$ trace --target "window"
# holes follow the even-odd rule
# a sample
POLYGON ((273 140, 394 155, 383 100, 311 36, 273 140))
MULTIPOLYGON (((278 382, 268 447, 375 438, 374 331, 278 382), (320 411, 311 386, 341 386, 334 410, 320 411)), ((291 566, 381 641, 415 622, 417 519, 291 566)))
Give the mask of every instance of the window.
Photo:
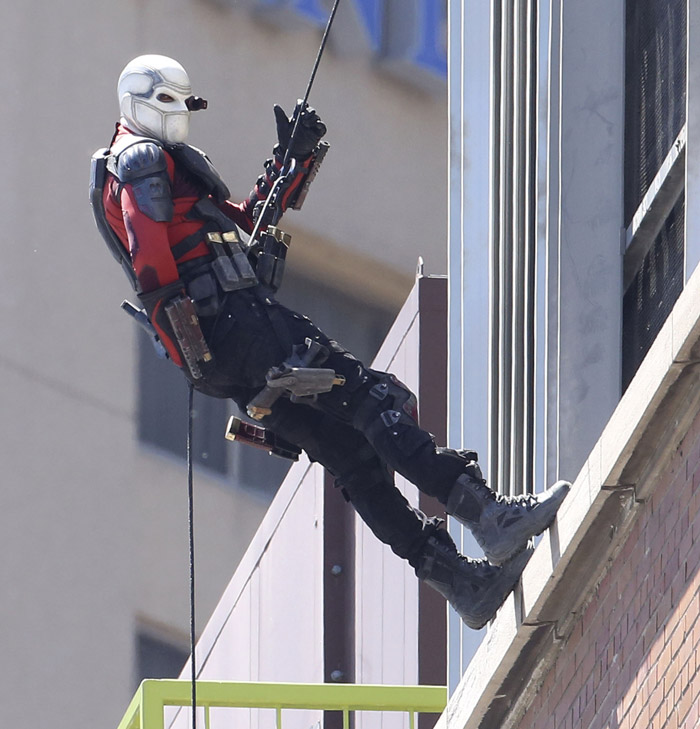
POLYGON ((626 234, 623 321, 622 386, 627 387, 671 310, 683 287, 685 242, 684 237, 684 197, 687 21, 685 0, 636 0, 627 4, 625 130, 625 182, 624 198, 626 234))

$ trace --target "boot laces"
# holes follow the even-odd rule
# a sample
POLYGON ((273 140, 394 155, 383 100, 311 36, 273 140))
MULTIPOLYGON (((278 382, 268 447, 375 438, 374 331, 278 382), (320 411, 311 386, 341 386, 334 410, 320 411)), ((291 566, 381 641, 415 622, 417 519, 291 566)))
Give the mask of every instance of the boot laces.
POLYGON ((490 574, 494 574, 500 571, 500 568, 491 564, 486 557, 478 559, 462 555, 458 553, 458 558, 461 563, 466 565, 477 573, 484 577, 490 574))
POLYGON ((521 507, 528 511, 532 510, 540 502, 535 494, 528 493, 514 496, 497 493, 488 488, 484 483, 479 485, 487 492, 489 496, 495 503, 507 506, 512 506, 521 507))

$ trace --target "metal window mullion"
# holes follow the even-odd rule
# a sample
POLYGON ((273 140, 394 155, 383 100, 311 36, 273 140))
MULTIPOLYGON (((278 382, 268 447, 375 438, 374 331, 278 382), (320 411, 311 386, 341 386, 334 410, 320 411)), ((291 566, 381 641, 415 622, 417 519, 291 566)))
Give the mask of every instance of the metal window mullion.
POLYGON ((538 133, 537 94, 538 72, 538 39, 537 0, 528 0, 527 27, 528 46, 527 51, 527 118, 526 141, 527 146, 525 176, 526 184, 526 269, 525 292, 525 366, 524 374, 525 394, 523 413, 523 439, 524 447, 523 470, 523 489, 534 489, 535 473, 535 387, 536 366, 535 337, 537 312, 536 305, 537 219, 537 137, 538 133))
POLYGON ((526 92, 527 80, 526 50, 527 44, 526 31, 526 0, 517 0, 514 4, 513 31, 513 91, 514 108, 512 134, 513 159, 512 176, 513 198, 513 214, 511 223, 513 252, 512 305, 513 317, 511 335, 512 346, 511 369, 511 412, 510 435, 511 493, 518 492, 522 483, 523 461, 524 377, 525 326, 526 222, 525 175, 527 148, 525 142, 527 123, 526 92))
POLYGON ((488 450, 489 473, 498 483, 499 471, 499 438, 500 408, 499 403, 500 387, 500 327, 501 323, 500 302, 501 274, 501 175, 501 103, 502 85, 501 81, 502 39, 501 26, 502 18, 500 2, 494 2, 492 11, 491 40, 492 47, 491 58, 491 147, 490 151, 491 167, 490 207, 489 224, 490 267, 489 358, 489 396, 488 415, 489 419, 488 450))
POLYGON ((512 277, 513 243, 510 223, 513 213, 513 190, 512 179, 513 159, 512 140, 513 118, 513 28, 514 6, 509 1, 502 13, 501 34, 501 65, 500 172, 500 267, 501 277, 499 291, 500 330, 499 334, 500 352, 499 362, 500 374, 498 406, 498 489, 507 493, 511 484, 510 448, 512 389, 511 371, 512 365, 512 277))

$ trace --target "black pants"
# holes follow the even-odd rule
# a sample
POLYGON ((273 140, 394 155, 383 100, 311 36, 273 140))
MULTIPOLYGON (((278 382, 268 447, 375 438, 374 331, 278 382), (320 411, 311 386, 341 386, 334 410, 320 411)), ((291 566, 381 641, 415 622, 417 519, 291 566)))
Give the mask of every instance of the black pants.
POLYGON ((265 384, 265 375, 271 367, 280 365, 290 354, 293 345, 302 345, 308 337, 327 348, 329 357, 319 365, 334 370, 345 377, 347 383, 319 396, 312 404, 294 403, 281 397, 261 424, 303 449, 311 459, 320 463, 332 474, 360 516, 378 538, 415 567, 426 540, 440 525, 441 519, 429 518, 409 504, 394 484, 393 471, 399 472, 424 492, 445 502, 450 488, 469 461, 463 453, 437 447, 432 436, 418 426, 405 407, 412 394, 387 374, 369 369, 321 331, 308 319, 276 303, 267 303, 253 290, 244 290, 227 296, 217 319, 201 323, 214 357, 215 369, 208 375, 206 386, 196 385, 207 394, 233 398, 242 410, 265 384))

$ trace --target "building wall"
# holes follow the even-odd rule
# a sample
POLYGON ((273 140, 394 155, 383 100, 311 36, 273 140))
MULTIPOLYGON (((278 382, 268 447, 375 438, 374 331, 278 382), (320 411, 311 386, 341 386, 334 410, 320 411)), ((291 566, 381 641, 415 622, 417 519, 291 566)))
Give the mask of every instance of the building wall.
POLYGON ((444 719, 449 727, 599 727, 696 726, 698 718, 695 623, 699 608, 696 562, 698 431, 692 354, 676 354, 678 323, 697 323, 690 282, 697 279, 697 114, 692 115, 698 97, 697 7, 682 0, 526 2, 483 4, 466 0, 451 3, 450 140, 450 276, 451 280, 450 441, 473 433, 486 446, 490 484, 504 491, 538 490, 560 476, 575 483, 552 528, 543 538, 516 591, 473 654, 474 635, 450 623, 450 685, 455 689, 444 719), (663 407, 640 414, 631 405, 668 397, 663 407), (483 421, 475 426, 464 416, 472 402, 483 421), (648 373, 654 371, 673 383, 666 393, 648 373), (582 537, 572 542, 566 535, 573 519, 582 537), (627 429, 646 432, 643 440, 626 441, 627 429), (625 467, 605 470, 616 452, 625 467), (677 446, 689 422, 696 422, 682 445, 677 446), (490 278, 486 285, 479 276, 488 262, 490 278), (478 236, 488 230, 488 252, 478 236))
MULTIPOLYGON (((0 697, 6 725, 73 727, 89 714, 94 725, 115 726, 136 686, 136 631, 144 625, 187 649, 189 623, 186 476, 184 460, 144 445, 138 438, 137 332, 118 304, 133 293, 95 230, 87 199, 90 154, 109 142, 117 117, 116 80, 125 63, 139 53, 156 51, 179 57, 190 72, 198 93, 211 101, 209 110, 193 117, 191 142, 208 151, 238 199, 250 190, 275 140, 273 102, 289 108, 303 91, 319 43, 318 28, 300 21, 274 25, 254 15, 250 2, 227 7, 205 0, 127 0, 118 3, 40 0, 35 3, 3 3, 0 27, 0 93, 8 109, 1 124, 0 212, 3 222, 3 264, 0 268, 0 451, 4 502, 0 522, 3 544, 0 578, 6 587, 0 606, 0 636, 8 661, 0 673, 0 697)), ((328 294, 340 290, 358 311, 365 302, 389 322, 411 287, 418 254, 439 272, 444 254, 444 83, 437 79, 436 94, 376 70, 371 51, 339 48, 331 41, 311 99, 327 122, 332 147, 302 211, 288 216, 294 239, 289 266, 300 290, 318 275, 325 276, 323 297, 312 285, 314 311, 332 312, 328 294)), ((271 497, 199 467, 195 470, 198 615, 209 616, 264 514, 271 497)), ((342 316, 327 316, 323 326, 340 325, 331 332, 343 341, 342 316)), ((225 420, 210 425, 223 434, 225 420)))
POLYGON ((546 676, 531 705, 517 725, 523 729, 594 729, 613 726, 622 729, 692 729, 700 723, 700 568, 700 413, 668 465, 604 578, 592 593, 571 633, 561 648, 561 655, 546 676))
MULTIPOLYGON (((482 729, 486 727, 586 727, 677 726, 678 710, 667 724, 629 711, 642 711, 649 696, 653 712, 662 704, 675 707, 697 693, 695 624, 698 613, 697 542, 700 447, 700 393, 697 355, 700 350, 700 271, 695 271, 576 479, 551 528, 543 536, 523 574, 519 588, 507 599, 451 698, 439 725, 455 729, 482 729), (676 655, 680 645, 693 654, 688 665, 683 653, 676 655)), ((685 726, 694 726, 692 717, 685 726)))
MULTIPOLYGON (((324 524, 323 520, 324 484, 323 470, 303 457, 293 467, 280 489, 244 557, 211 615, 206 615, 207 625, 197 646, 197 676, 203 680, 268 681, 322 683, 324 674, 323 609, 324 578, 323 559, 324 524)), ((238 711, 222 710, 211 726, 224 726, 238 718, 252 728, 268 726, 269 712, 262 710, 245 711, 243 719, 238 711)), ((294 727, 308 727, 318 720, 318 712, 294 712, 294 727)), ((185 727, 190 720, 189 711, 176 712, 166 726, 185 727)), ((192 676, 189 663, 182 672, 182 679, 192 676)))
MULTIPOLYGON (((411 566, 394 555, 390 548, 380 542, 360 519, 356 519, 355 545, 356 595, 356 633, 355 682, 359 684, 444 684, 445 601, 432 590, 419 583, 411 566)), ((435 434, 438 444, 444 443, 445 411, 446 280, 442 278, 419 277, 406 303, 372 364, 372 368, 392 373, 417 395, 421 427, 435 434)), ((422 495, 413 484, 396 473, 395 482, 411 506, 420 508, 429 515, 444 517, 444 507, 435 500, 422 495)), ((397 716, 395 721, 402 722, 404 717, 397 716)))

